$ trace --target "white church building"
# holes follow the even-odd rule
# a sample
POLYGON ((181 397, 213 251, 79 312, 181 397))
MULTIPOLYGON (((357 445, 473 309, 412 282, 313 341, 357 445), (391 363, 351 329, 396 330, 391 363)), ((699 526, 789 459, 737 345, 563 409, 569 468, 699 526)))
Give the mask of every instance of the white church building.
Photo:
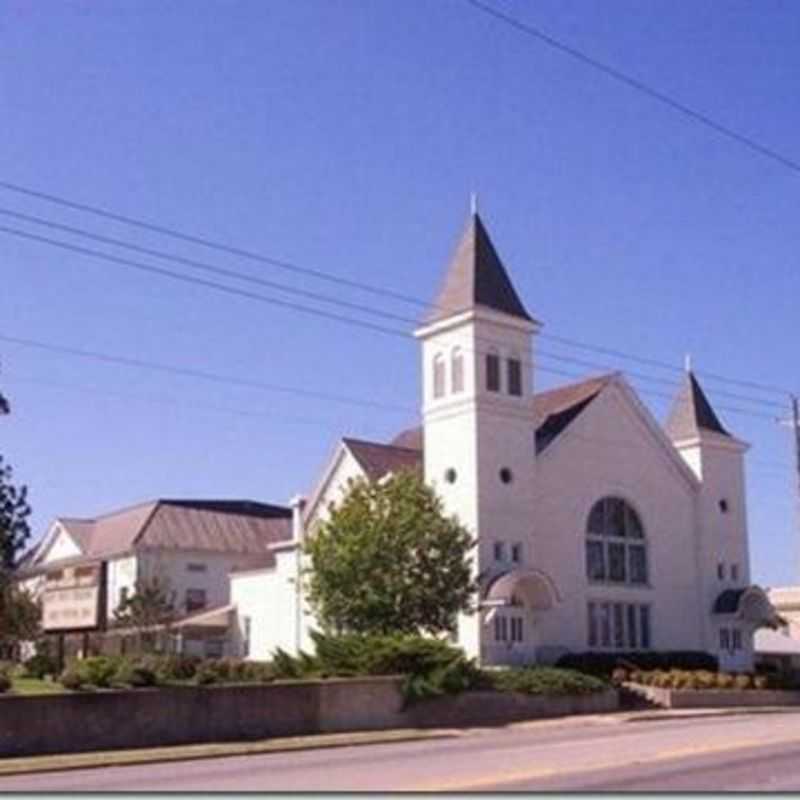
POLYGON ((389 444, 342 438, 311 496, 294 500, 292 538, 270 545, 274 558, 269 566, 231 573, 230 602, 238 610, 238 651, 250 658, 267 659, 276 647, 312 649, 308 634, 315 624, 302 594, 302 540, 343 496, 349 479, 360 475, 376 481, 402 468, 417 468, 477 540, 473 564, 480 587, 477 612, 459 618, 457 642, 483 664, 550 663, 569 651, 702 650, 717 654, 723 668, 740 670, 752 667, 754 630, 775 623, 775 613, 764 591, 750 583, 744 457, 749 446, 723 427, 692 371, 688 371, 665 426, 658 422, 619 372, 545 391, 537 391, 535 338, 541 327, 522 302, 477 213, 471 214, 433 307, 417 329, 422 373, 422 427, 402 432, 389 444))

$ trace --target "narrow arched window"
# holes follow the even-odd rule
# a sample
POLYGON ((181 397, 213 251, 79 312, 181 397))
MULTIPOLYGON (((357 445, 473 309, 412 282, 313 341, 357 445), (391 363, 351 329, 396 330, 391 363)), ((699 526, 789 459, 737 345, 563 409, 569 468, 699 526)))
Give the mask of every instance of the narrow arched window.
POLYGON ((440 398, 444 396, 445 392, 445 362, 443 354, 439 353, 434 357, 433 364, 433 398, 440 398))
POLYGON ((486 387, 488 391, 495 392, 500 392, 500 357, 498 352, 493 349, 488 352, 486 356, 486 387))
POLYGON ((464 363, 463 354, 461 348, 455 347, 451 353, 451 389, 452 393, 459 393, 463 391, 464 387, 464 363))
POLYGON ((593 582, 609 582, 619 584, 644 585, 648 583, 648 569, 647 550, 643 526, 637 512, 625 501, 617 497, 605 497, 595 503, 589 514, 586 529, 586 564, 587 578, 593 582))

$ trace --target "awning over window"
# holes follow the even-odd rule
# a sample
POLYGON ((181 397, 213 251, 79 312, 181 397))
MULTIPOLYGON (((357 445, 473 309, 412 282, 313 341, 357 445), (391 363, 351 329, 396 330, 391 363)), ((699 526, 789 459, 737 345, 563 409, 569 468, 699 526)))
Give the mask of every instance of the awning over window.
POLYGON ((554 583, 548 575, 540 570, 528 569, 515 569, 497 575, 489 582, 486 588, 482 605, 487 606, 510 605, 521 604, 534 610, 548 610, 561 599, 554 583))
POLYGON ((754 584, 745 588, 724 590, 715 600, 713 608, 713 614, 731 616, 738 620, 750 623, 758 627, 764 627, 777 628, 784 622, 773 606, 764 590, 754 584))

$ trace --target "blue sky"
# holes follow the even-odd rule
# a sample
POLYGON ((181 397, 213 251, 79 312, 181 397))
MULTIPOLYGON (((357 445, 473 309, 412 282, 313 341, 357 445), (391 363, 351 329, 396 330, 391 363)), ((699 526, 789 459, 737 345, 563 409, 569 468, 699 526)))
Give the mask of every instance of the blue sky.
MULTIPOLYGON (((521 294, 548 333, 680 365, 689 351, 698 370, 800 391, 795 340, 800 176, 454 0, 171 2, 0 0, 0 178, 420 298, 432 298, 476 189, 482 214, 521 294)), ((413 342, 149 276, 0 233, 0 334, 30 338, 373 401, 401 409, 367 408, 132 369, 0 343, 1 385, 14 404, 14 415, 0 422, 1 449, 30 488, 37 537, 54 515, 87 516, 157 496, 244 496, 278 503, 311 487, 340 434, 386 438, 413 421, 419 393, 418 352, 413 342)), ((492 0, 493 4, 797 160, 800 11, 795 3, 777 0, 680 3, 630 0, 492 0)), ((721 390, 781 403, 782 396, 705 381, 717 406, 749 409, 767 418, 719 411, 726 425, 754 446, 747 457, 753 578, 770 586, 797 580, 798 540, 790 430, 771 421, 780 408, 721 396, 721 390)), ((404 315, 420 309, 233 258, 0 190, 0 206, 404 315)), ((542 357, 540 366, 584 374, 616 367, 672 380, 676 373, 542 341, 542 350, 595 363, 593 369, 542 357)), ((669 400, 642 394, 654 414, 662 420, 669 400)), ((635 387, 672 395, 671 386, 631 378, 635 387)), ((43 230, 0 216, 0 224, 42 234, 43 230)), ((539 371, 539 388, 568 379, 539 371)))

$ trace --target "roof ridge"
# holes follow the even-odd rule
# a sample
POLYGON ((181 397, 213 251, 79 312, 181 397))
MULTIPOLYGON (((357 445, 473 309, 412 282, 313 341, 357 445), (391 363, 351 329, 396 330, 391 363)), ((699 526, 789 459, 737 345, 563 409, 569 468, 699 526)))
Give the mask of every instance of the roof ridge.
POLYGON ((362 439, 355 437, 342 437, 341 441, 346 443, 351 442, 357 444, 365 444, 371 446, 375 446, 389 449, 402 450, 415 453, 420 451, 416 448, 412 448, 390 443, 378 442, 372 440, 362 439))

